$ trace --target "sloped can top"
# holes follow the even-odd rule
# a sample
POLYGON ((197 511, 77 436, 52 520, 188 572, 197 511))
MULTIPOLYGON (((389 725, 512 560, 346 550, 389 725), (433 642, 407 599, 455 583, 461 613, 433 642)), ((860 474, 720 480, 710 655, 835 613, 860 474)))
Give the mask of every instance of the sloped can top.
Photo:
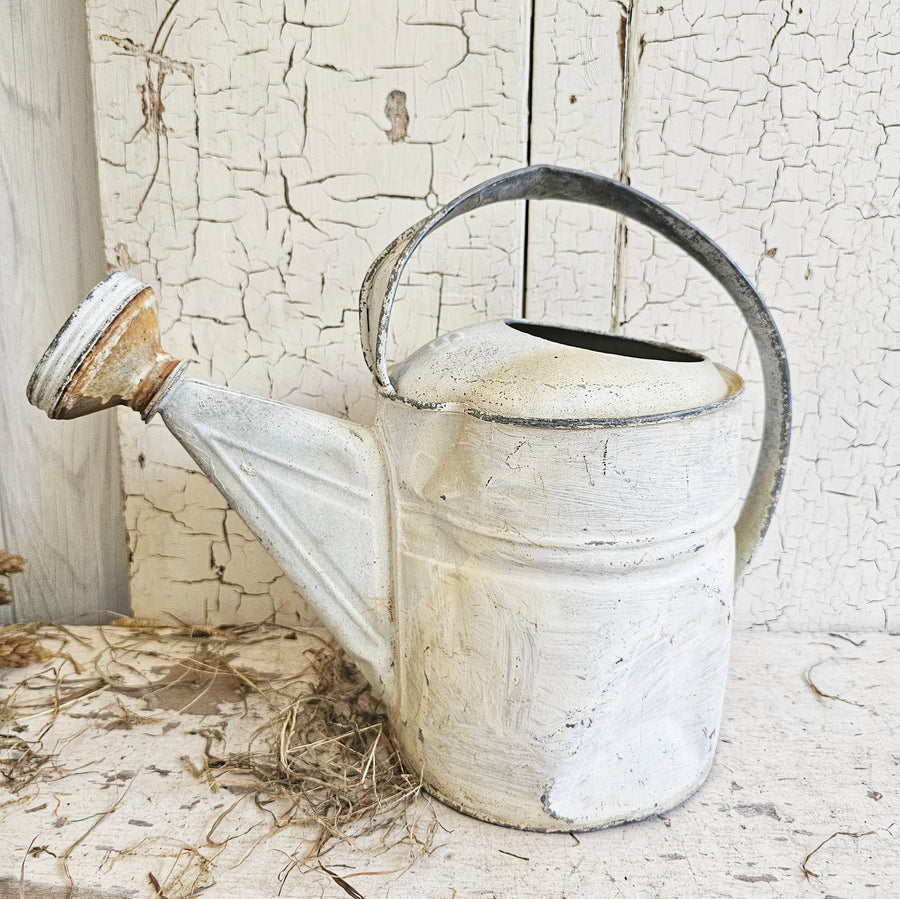
POLYGON ((702 409, 739 393, 743 382, 735 373, 698 354, 666 345, 527 321, 508 319, 474 325, 440 336, 391 369, 391 380, 399 398, 424 406, 456 404, 477 415, 504 419, 564 423, 655 418, 702 409))

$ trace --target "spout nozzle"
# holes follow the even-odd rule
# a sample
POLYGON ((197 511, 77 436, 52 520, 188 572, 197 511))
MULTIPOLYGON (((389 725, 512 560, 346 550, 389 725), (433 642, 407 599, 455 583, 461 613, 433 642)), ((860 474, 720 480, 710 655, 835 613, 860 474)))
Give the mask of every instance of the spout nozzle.
POLYGON ((118 270, 109 275, 92 290, 57 334, 31 376, 27 391, 29 401, 55 419, 71 419, 117 405, 126 405, 138 411, 146 421, 151 417, 163 393, 180 376, 187 364, 165 353, 161 348, 156 301, 151 287, 118 270))

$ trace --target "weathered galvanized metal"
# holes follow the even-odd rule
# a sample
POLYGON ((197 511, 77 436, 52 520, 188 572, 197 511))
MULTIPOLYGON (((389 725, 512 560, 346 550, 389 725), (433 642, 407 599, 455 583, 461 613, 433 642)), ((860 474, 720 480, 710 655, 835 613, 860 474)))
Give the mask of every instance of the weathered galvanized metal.
POLYGON ((30 401, 55 419, 71 419, 117 405, 128 405, 148 420, 164 385, 172 385, 189 364, 175 359, 161 349, 155 297, 151 288, 122 272, 111 274, 96 286, 74 312, 52 342, 28 383, 28 396, 30 401))
POLYGON ((68 417, 123 401, 147 416, 157 413, 271 552, 386 701, 394 741, 428 790, 462 811, 509 826, 551 831, 597 828, 642 817, 675 806, 700 785, 710 768, 719 727, 727 665, 735 572, 744 568, 770 520, 783 475, 790 421, 787 363, 776 327, 757 292, 733 262, 701 232, 655 201, 613 180, 549 166, 535 166, 490 180, 405 232, 378 257, 364 280, 360 301, 363 351, 380 389, 374 429, 183 377, 183 367, 159 349, 145 285, 117 272, 93 292, 52 345, 29 385, 29 398, 54 417, 68 417), (761 450, 747 500, 738 510, 740 376, 696 354, 668 346, 515 320, 477 325, 438 338, 389 371, 386 354, 391 307, 404 266, 422 239, 446 221, 489 202, 548 197, 596 204, 637 219, 670 239, 712 272, 743 312, 762 359, 767 412, 761 450))

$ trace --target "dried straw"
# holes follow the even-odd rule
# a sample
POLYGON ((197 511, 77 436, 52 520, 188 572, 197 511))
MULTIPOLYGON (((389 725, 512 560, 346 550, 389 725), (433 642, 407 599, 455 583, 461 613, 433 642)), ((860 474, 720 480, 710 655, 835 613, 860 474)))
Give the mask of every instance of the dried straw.
POLYGON ((422 798, 420 778, 407 771, 389 738, 385 713, 364 678, 339 647, 328 644, 308 653, 309 670, 315 677, 294 682, 299 691, 286 705, 277 706, 284 693, 265 689, 248 679, 251 687, 266 696, 273 708, 272 718, 254 734, 247 749, 206 760, 213 777, 220 781, 237 777, 250 783, 258 805, 271 811, 277 827, 289 823, 315 824, 316 836, 297 862, 304 864, 319 858, 338 841, 354 846, 358 839, 378 835, 385 849, 406 843, 414 860, 429 850, 438 824, 431 806, 422 798))
MULTIPOLYGON (((24 567, 25 561, 21 556, 1 550, 0 551, 0 576, 7 576, 14 573, 22 572, 24 567)), ((7 605, 11 600, 10 590, 0 583, 0 605, 7 605)))
MULTIPOLYGON (((45 660, 48 656, 39 643, 17 626, 0 627, 0 668, 23 667, 33 663, 45 660)), ((25 560, 19 555, 0 550, 0 578, 24 571, 25 560)), ((0 606, 11 604, 11 590, 0 583, 0 606)))
MULTIPOLYGON (((360 673, 339 647, 323 641, 318 633, 273 626, 202 627, 134 619, 122 619, 98 631, 104 647, 89 662, 77 661, 64 651, 67 641, 86 642, 78 635, 56 625, 24 625, 14 632, 21 659, 31 651, 25 641, 34 639, 41 660, 52 660, 0 699, 0 783, 16 794, 56 763, 41 741, 60 712, 80 718, 79 705, 105 691, 113 694, 97 727, 120 729, 148 720, 118 697, 171 701, 177 690, 188 691, 184 712, 214 685, 228 684, 229 701, 262 702, 269 714, 245 745, 228 746, 226 734, 216 729, 205 730, 206 746, 199 759, 184 759, 190 770, 213 789, 226 788, 240 797, 211 824, 206 845, 221 850, 233 837, 217 838, 216 833, 238 802, 251 801, 266 814, 266 834, 294 825, 303 827, 303 839, 283 872, 283 880, 294 870, 315 870, 337 880, 319 859, 340 844, 367 854, 405 847, 400 868, 393 871, 356 873, 400 873, 429 851, 439 824, 430 802, 422 793, 420 777, 405 769, 388 736, 385 712, 360 673), (264 641, 299 640, 315 637, 319 645, 305 652, 305 665, 291 677, 271 678, 240 665, 240 647, 264 641), (24 732, 32 718, 42 721, 40 732, 31 737, 24 732), (39 646, 39 637, 55 644, 52 655, 39 646), (159 662, 170 663, 160 675, 159 662)), ((173 880, 168 876, 159 886, 168 896, 173 880)), ((94 721, 97 707, 83 715, 94 721)), ((262 835, 244 857, 249 857, 262 835)))
POLYGON ((19 626, 0 627, 0 668, 24 667, 34 663, 46 660, 50 655, 41 645, 39 641, 25 632, 19 626))

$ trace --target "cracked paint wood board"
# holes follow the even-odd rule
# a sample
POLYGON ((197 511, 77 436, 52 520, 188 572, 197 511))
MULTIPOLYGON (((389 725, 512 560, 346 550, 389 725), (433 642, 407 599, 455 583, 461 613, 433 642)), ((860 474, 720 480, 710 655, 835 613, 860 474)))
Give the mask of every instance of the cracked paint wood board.
MULTIPOLYGON (((629 28, 622 71, 629 73, 623 128, 619 142, 621 170, 633 186, 661 199, 714 237, 755 280, 781 328, 792 369, 795 425, 786 488, 772 528, 736 598, 736 624, 777 629, 900 628, 896 510, 900 505, 896 460, 900 428, 896 339, 900 324, 896 303, 900 137, 894 107, 900 80, 894 10, 888 3, 748 4, 731 0, 669 4, 636 0, 618 6, 629 28)), ((761 430, 758 365, 741 321, 720 290, 678 251, 635 227, 629 227, 618 282, 623 290, 614 327, 629 335, 667 341, 703 352, 744 374, 750 383, 744 408, 746 433, 761 430)), ((553 142, 534 150, 557 157, 556 145, 567 146, 564 162, 589 169, 613 165, 609 154, 576 140, 593 122, 590 104, 566 105, 558 95, 554 125, 534 130, 553 133, 553 142)), ((596 257, 563 252, 554 283, 567 283, 596 308, 596 257)), ((559 34, 589 34, 596 20, 573 6, 566 21, 547 21, 535 44, 559 34)), ((584 228, 560 222, 553 238, 557 246, 576 247, 584 228)), ((549 306, 533 268, 529 273, 529 306, 542 311, 549 306)))
MULTIPOLYGON (((835 635, 742 633, 735 635, 722 734, 711 775, 701 790, 676 810, 643 822, 576 836, 528 833, 485 824, 432 803, 441 826, 433 848, 406 870, 410 847, 398 844, 386 854, 378 841, 360 837, 355 847, 338 844, 322 861, 365 896, 524 899, 552 896, 706 897, 823 899, 827 896, 894 896, 900 889, 897 702, 900 682, 900 638, 875 633, 851 640, 835 635)), ((248 883, 267 895, 341 897, 347 895, 322 869, 291 864, 303 853, 311 832, 302 825, 273 826, 273 817, 254 804, 246 781, 232 771, 203 772, 202 759, 242 751, 272 712, 261 699, 227 678, 181 694, 173 687, 173 657, 191 658, 207 649, 226 651, 230 665, 254 678, 266 673, 288 680, 304 668, 303 650, 321 645, 313 634, 289 641, 273 628, 232 636, 223 645, 208 636, 135 640, 126 630, 77 628, 64 648, 83 666, 80 674, 58 657, 40 666, 0 672, 7 694, 27 679, 32 688, 15 696, 37 705, 53 703, 54 677, 37 677, 45 667, 64 667, 64 694, 95 677, 94 664, 110 677, 109 687, 64 705, 42 738, 41 751, 50 756, 17 793, 0 795, 0 897, 30 896, 66 896, 66 883, 58 857, 96 823, 88 837, 75 845, 67 863, 80 895, 154 897, 150 872, 170 896, 191 896, 188 886, 202 883, 223 899, 247 895, 248 883)), ((21 738, 32 741, 49 722, 47 714, 22 720, 21 738)))
MULTIPOLYGON (((371 418, 373 393, 359 350, 356 311, 358 286, 371 259, 397 233, 472 183, 525 162, 528 10, 509 0, 478 9, 473 4, 393 2, 375 9, 347 2, 269 3, 210 9, 186 1, 153 4, 88 2, 97 102, 98 138, 107 257, 159 289, 164 340, 173 353, 194 361, 197 375, 240 389, 363 420, 371 418)), ((134 608, 147 614, 163 608, 193 620, 257 620, 277 612, 299 621, 310 618, 304 604, 261 548, 157 422, 149 428, 121 417, 134 608)), ((417 255, 398 313, 394 354, 401 357, 442 330, 484 318, 521 313, 523 211, 507 205, 467 217, 417 255)))
MULTIPOLYGON (((625 47, 627 17, 620 4, 603 0, 536 0, 534 21, 530 161, 580 168, 622 180, 620 140, 625 110, 625 47)), ((615 320, 617 218, 607 211, 572 203, 546 201, 529 203, 527 226, 528 242, 526 312, 528 317, 607 332, 615 320)))
MULTIPOLYGON (((236 7, 221 19, 186 2, 145 9, 90 2, 108 258, 162 288, 165 337, 175 353, 198 360, 201 377, 367 421, 372 395, 356 344, 355 293, 364 264, 402 227, 487 174, 528 161, 552 161, 625 177, 693 220, 722 244, 756 278, 784 333, 793 365, 797 427, 785 499, 769 537, 736 599, 739 625, 773 627, 897 627, 896 558, 889 511, 897 505, 896 451, 896 322, 892 174, 897 165, 888 96, 898 78, 887 4, 823 4, 801 13, 771 1, 748 8, 735 0, 696 4, 538 2, 532 31, 520 5, 504 3, 462 11, 450 3, 395 4, 376 21, 344 4, 236 7), (532 72, 529 136, 525 75, 532 72)), ((659 241, 595 212, 556 204, 530 204, 526 272, 521 247, 522 217, 467 219, 445 245, 425 246, 399 309, 397 356, 438 331, 509 310, 526 281, 528 314, 666 340, 702 351, 748 375, 747 432, 760 431, 756 363, 737 314, 698 271, 659 241)), ((254 619, 282 607, 303 612, 291 587, 157 425, 144 437, 137 422, 124 422, 123 439, 135 600, 139 609, 174 602, 192 613, 254 619)))
POLYGON ((58 429, 26 403, 25 390, 29 375, 55 331, 74 309, 80 294, 104 274, 86 35, 83 13, 75 4, 59 10, 52 2, 19 3, 0 3, 0 278, 4 287, 0 295, 0 547, 26 557, 25 571, 10 582, 13 604, 0 609, 0 622, 38 618, 81 622, 96 621, 103 611, 127 609, 128 593, 117 445, 113 420, 80 420, 74 428, 58 429))

